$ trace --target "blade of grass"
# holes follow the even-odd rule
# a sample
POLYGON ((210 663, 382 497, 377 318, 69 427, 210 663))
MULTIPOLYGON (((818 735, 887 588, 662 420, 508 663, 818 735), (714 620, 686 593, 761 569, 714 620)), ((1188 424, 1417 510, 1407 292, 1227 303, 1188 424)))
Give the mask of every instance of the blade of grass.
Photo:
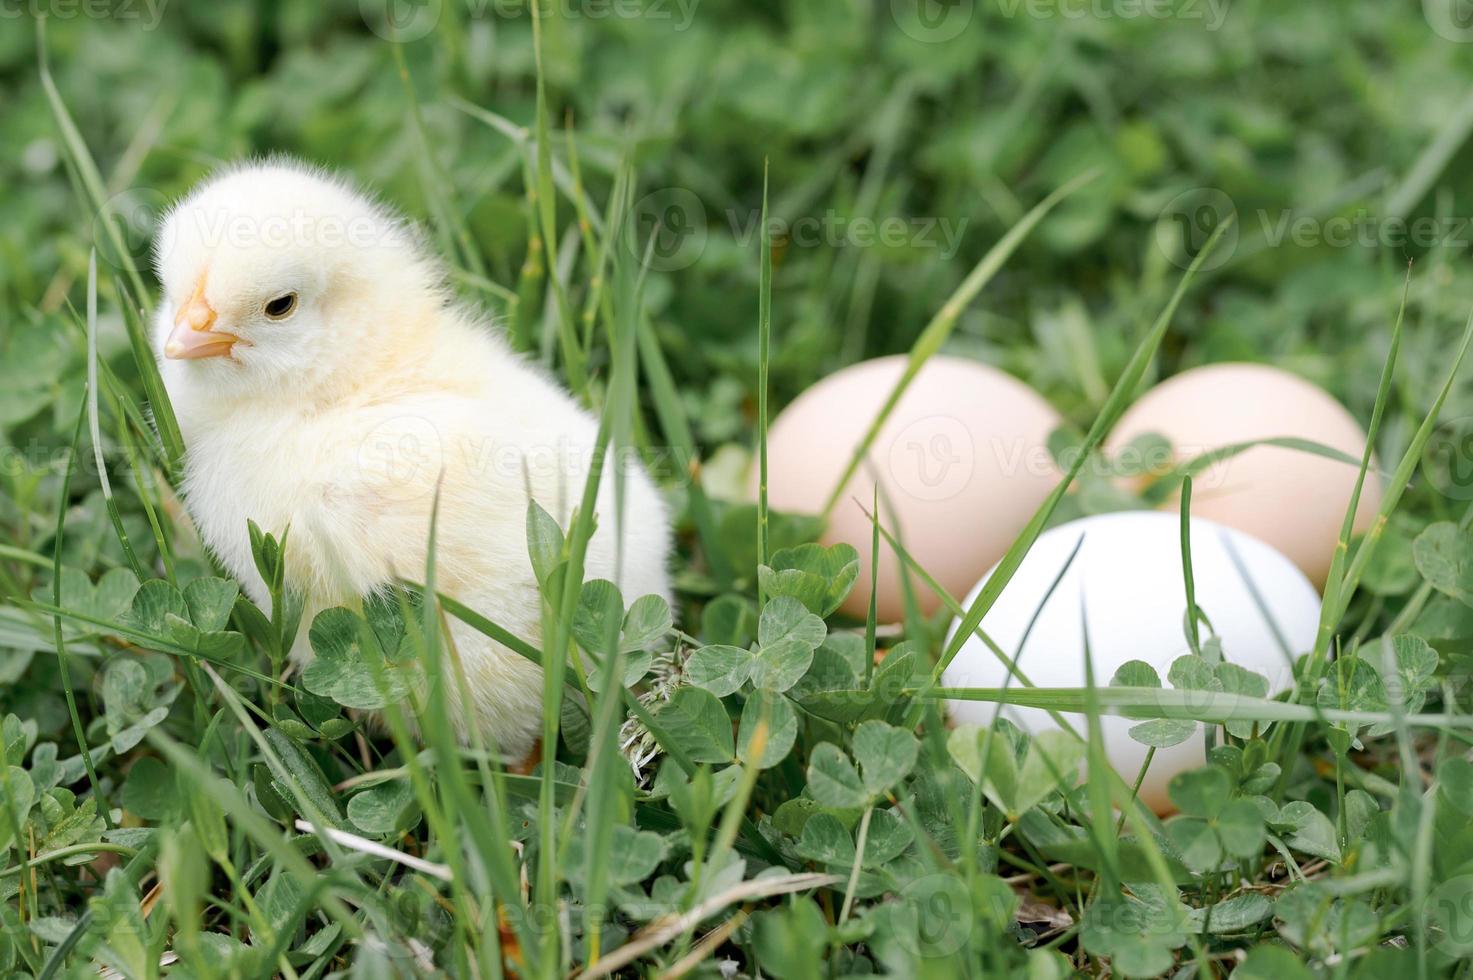
POLYGON ((596 966, 579 975, 587 980, 610 975, 703 921, 734 902, 788 894, 834 885, 844 880, 838 876, 818 873, 801 873, 744 880, 707 900, 685 914, 657 919, 596 966))
POLYGON ((1405 218, 1422 199, 1473 131, 1473 92, 1470 92, 1454 113, 1447 117, 1433 139, 1424 149, 1398 187, 1387 196, 1384 213, 1389 217, 1405 218))
MULTIPOLYGON (((483 782, 497 791, 492 807, 483 807, 474 796, 459 763, 459 746, 451 729, 449 713, 434 692, 444 683, 447 673, 452 673, 459 689, 461 710, 470 712, 473 700, 458 658, 451 650, 453 671, 447 671, 440 648, 441 620, 436 588, 436 564, 441 486, 437 481, 428 530, 422 621, 418 632, 413 634, 430 671, 431 687, 427 693, 421 723, 430 734, 441 783, 446 789, 447 815, 468 829, 480 858, 491 875, 502 906, 518 911, 512 925, 530 974, 537 975, 540 963, 556 963, 556 952, 548 959, 546 947, 538 948, 536 930, 515 898, 519 895, 515 862, 509 847, 511 819, 505 808, 505 793, 495 773, 483 773, 483 782)), ((465 718, 467 729, 479 745, 480 731, 474 716, 465 718)), ((545 771, 541 787, 544 800, 551 791, 552 779, 545 771)), ((495 928, 483 928, 493 943, 498 942, 495 928)), ((491 969, 500 970, 499 958, 491 969)), ((456 845, 447 839, 446 848, 456 845)), ((556 747, 555 737, 549 744, 556 747)))
MULTIPOLYGON (((966 612, 944 587, 925 571, 884 526, 880 524, 880 532, 903 563, 917 574, 942 602, 950 613, 959 620, 965 617, 966 612)), ((1014 678, 1027 687, 1036 690, 1036 686, 1017 663, 1018 655, 1009 656, 978 624, 972 631, 1008 670, 1008 684, 1014 678)), ((1134 809, 1141 818, 1154 826, 1159 824, 1158 818, 1136 799, 1136 794, 1132 786, 1117 776, 1112 783, 1113 797, 1118 807, 1134 809)), ((1045 705, 1040 705, 1060 729, 1084 741, 1072 724, 1055 708, 1045 705)), ((1049 586, 1044 601, 1053 593, 1082 547, 1082 537, 1049 586)), ((1006 702, 1009 687, 1005 686, 996 697, 978 699, 1006 702)), ((1042 602, 1034 611, 1034 621, 1041 614, 1042 606, 1042 602)), ((1024 640, 1033 628, 1031 622, 1024 635, 1024 640)), ((866 516, 873 516, 866 510, 866 516)))
POLYGON ((1101 883, 1107 891, 1117 891, 1120 884, 1118 846, 1111 822, 1104 816, 1110 813, 1110 778, 1114 771, 1106 757, 1105 742, 1101 721, 1101 706, 1100 691, 1096 686, 1085 597, 1081 594, 1079 612, 1082 630, 1085 686, 1083 690, 1087 732, 1086 745, 1087 762, 1086 771, 1087 792, 1091 811, 1097 817, 1088 825, 1100 856, 1101 883))
MULTIPOLYGON (((768 163, 764 160, 762 205, 760 218, 758 324, 758 455, 759 479, 757 509, 757 553, 759 565, 768 565, 770 561, 769 545, 768 470, 768 402, 771 320, 772 243, 768 217, 768 163)), ((759 610, 764 604, 764 590, 759 576, 757 601, 759 610)))
MULTIPOLYGON (((146 739, 163 756, 170 766, 181 772, 198 787, 197 792, 209 792, 228 814, 236 826, 266 851, 274 862, 306 886, 321 876, 322 871, 306 860, 297 848, 284 839, 281 830, 258 813, 238 787, 212 773, 192 750, 172 739, 157 727, 149 730, 146 739)), ((357 937, 363 934, 356 917, 340 898, 330 892, 323 897, 322 910, 350 936, 357 937)), ((344 886, 350 881, 363 896, 371 896, 374 892, 361 882, 353 872, 340 868, 335 873, 342 876, 344 886)), ((342 861, 342 853, 329 849, 337 861, 342 861)), ((319 835, 315 835, 316 840, 336 846, 319 835)))
MULTIPOLYGON (((560 725, 563 681, 568 657, 578 655, 572 645, 572 625, 583 583, 586 551, 593 532, 600 483, 605 462, 612 421, 607 404, 600 418, 589 470, 568 542, 568 554, 560 594, 560 605, 552 622, 553 638, 544 661, 543 709, 544 719, 542 738, 544 751, 555 753, 560 725)), ((558 877, 557 823, 554 818, 555 806, 551 780, 544 779, 539 801, 539 856, 536 887, 537 902, 555 903, 558 877)), ((550 927, 542 938, 544 960, 550 964, 558 961, 560 929, 550 927)))
MULTIPOLYGON (((62 138, 70 165, 93 212, 100 222, 109 241, 120 257, 129 255, 115 217, 107 207, 107 195, 103 181, 87 146, 70 115, 50 73, 45 40, 45 18, 37 18, 38 67, 41 83, 62 138)), ((159 435, 168 457, 171 470, 175 473, 183 455, 182 437, 149 343, 141 325, 130 312, 145 305, 149 293, 132 263, 124 262, 132 295, 123 304, 131 349, 159 435)))
MULTIPOLYGON (((89 252, 86 310, 87 363, 87 414, 97 473, 107 512, 128 563, 140 581, 153 577, 135 553, 113 493, 102 444, 98 407, 97 290, 96 248, 89 252)), ((191 657, 182 661, 191 689, 195 695, 195 724, 203 726, 206 714, 203 683, 191 657)), ((160 552, 167 560, 168 552, 160 533, 160 552)), ((141 498, 152 520, 152 509, 146 498, 141 498)))
POLYGON ((1151 480, 1141 494, 1147 501, 1158 502, 1165 499, 1173 491, 1178 480, 1200 474, 1212 466, 1256 447, 1267 446, 1289 449, 1359 468, 1362 460, 1318 442, 1297 437, 1271 437, 1240 442, 1210 450, 1184 461, 1151 480))
MULTIPOLYGON (((882 535, 904 565, 917 575, 940 600, 953 617, 960 619, 966 615, 966 611, 949 592, 916 562, 914 558, 884 526, 876 522, 882 535)), ((1030 688, 1037 687, 1018 664, 1018 650, 1011 655, 1005 651, 979 626, 972 631, 1008 671, 1008 681, 1015 680, 1030 688)), ((1083 540, 1082 536, 1048 590, 1050 596, 1079 551, 1083 540)), ((1055 716, 1054 722, 1071 734, 1079 735, 1067 721, 1055 716)), ((1032 627, 1031 623, 1024 636, 1025 640, 1032 627)), ((1035 618, 1041 610, 1041 606, 1035 611, 1035 618)))
MULTIPOLYGON (((318 825, 335 825, 340 821, 332 821, 318 806, 300 778, 282 758, 254 723, 239 694, 223 680, 208 663, 202 668, 227 706, 239 721, 242 732, 254 742, 262 758, 276 780, 290 791, 292 803, 299 812, 318 825)), ((331 841, 324 840, 324 850, 336 860, 341 860, 342 855, 331 841)))
POLYGON ((453 185, 431 148, 414 82, 403 54, 402 45, 395 43, 390 45, 397 73, 405 93, 417 151, 427 178, 420 182, 433 213, 450 240, 453 253, 458 255, 466 270, 483 280, 487 278, 484 264, 464 222, 445 191, 453 185))
MULTIPOLYGON (((115 219, 103 208, 107 199, 106 186, 99 171, 56 86, 50 71, 46 37, 46 18, 38 18, 36 22, 36 36, 39 77, 62 138, 70 162, 75 168, 91 205, 102 219, 104 231, 119 257, 130 254, 115 219)), ((125 263, 125 272, 133 292, 132 300, 141 304, 149 293, 136 269, 129 263, 125 263)))
MULTIPOLYGON (((89 378, 94 390, 95 407, 89 403, 89 414, 98 414, 103 390, 110 396, 117 428, 117 439, 121 444, 132 475, 136 494, 145 511, 167 578, 175 585, 174 564, 171 544, 158 514, 159 494, 150 471, 150 458, 167 470, 169 462, 156 433, 146 421, 144 412, 134 402, 134 395, 106 363, 95 355, 96 342, 87 320, 83 318, 80 325, 83 342, 87 345, 89 378), (132 434, 136 431, 149 452, 146 456, 132 434)), ((103 480, 107 481, 100 450, 100 438, 94 434, 93 441, 97 464, 103 480)), ((114 518, 114 525, 120 539, 124 537, 119 518, 114 518)), ((141 578, 151 577, 134 564, 134 571, 141 578)), ((95 268, 95 261, 89 261, 89 281, 95 268)), ((116 507, 109 501, 110 519, 116 507)), ((128 315, 127 306, 123 303, 124 316, 128 315)), ((91 421, 94 431, 100 423, 91 421)), ((110 485, 105 487, 107 493, 111 492, 110 485)), ((94 295, 89 285, 89 297, 94 295)))
POLYGON ((1110 428, 1124 411, 1162 340, 1178 306, 1195 275, 1231 224, 1231 220, 1220 223, 1183 276, 1168 303, 1136 349, 1078 450, 1066 473, 1005 554, 967 612, 932 672, 931 682, 935 683, 1002 592, 1086 461, 1099 445, 1110 428))
MULTIPOLYGON (((612 320, 608 294, 604 287, 609 260, 609 251, 615 240, 614 234, 599 234, 598 222, 584 193, 579 155, 570 113, 565 124, 569 161, 573 181, 572 196, 578 229, 585 252, 593 261, 579 324, 579 342, 584 351, 592 348, 594 327, 600 311, 604 312, 607 320, 612 320)), ((616 208, 625 200, 628 184, 632 179, 632 172, 626 160, 621 160, 610 195, 611 207, 616 208)), ((616 229, 622 221, 622 215, 610 215, 616 229)))
POLYGON ((869 689, 872 682, 877 646, 876 634, 877 628, 878 575, 880 531, 879 512, 879 490, 880 484, 877 480, 872 487, 872 510, 870 517, 872 526, 871 543, 870 577, 871 587, 866 613, 865 632, 865 660, 863 682, 865 689, 869 689))
POLYGON ((546 245, 542 236, 530 148, 524 151, 523 176, 527 207, 527 249, 519 274, 517 288, 516 316, 512 324, 512 338, 516 349, 531 353, 536 345, 535 329, 536 319, 541 309, 542 286, 547 273, 546 245))
POLYGON ((122 517, 113 494, 102 445, 98 407, 97 290, 96 248, 89 252, 86 305, 87 359, 87 411, 88 425, 99 482, 108 514, 129 565, 141 581, 151 577, 137 557, 122 521, 122 517))
MULTIPOLYGON (((543 52, 542 22, 548 11, 544 0, 532 0, 532 29, 536 85, 535 158, 535 175, 537 198, 537 212, 540 217, 542 240, 550 245, 558 240, 550 131, 543 52)), ((563 283, 554 266, 549 262, 550 283, 555 299, 559 341, 568 382, 573 391, 581 396, 587 394, 586 353, 579 345, 572 309, 563 283)))
POLYGON ((61 604, 62 562, 66 516, 70 503, 70 491, 86 408, 89 393, 83 392, 83 405, 79 406, 77 419, 58 497, 57 520, 53 540, 52 599, 57 611, 53 616, 54 640, 58 663, 58 670, 74 734, 91 787, 98 800, 100 811, 109 829, 113 826, 110 805, 95 768, 78 708, 62 626, 61 604))
MULTIPOLYGON (((906 638, 927 651, 932 649, 930 631, 927 618, 920 606, 920 599, 910 570, 902 564, 898 578, 902 604, 901 621, 906 638)), ((878 491, 876 516, 885 513, 896 514, 897 510, 872 460, 866 459, 863 465, 869 477, 870 485, 878 491)), ((901 533, 898 520, 892 533, 898 540, 901 533)), ((872 576, 877 574, 877 569, 872 569, 872 576)), ((877 582, 877 578, 872 577, 872 583, 877 582)))
MULTIPOLYGON (((479 806, 459 762, 461 752, 448 727, 449 711, 429 697, 416 706, 421 731, 429 732, 434 725, 433 751, 439 773, 447 763, 453 769, 434 782, 448 787, 436 838, 442 843, 455 880, 453 886, 463 911, 457 922, 465 947, 477 950, 483 975, 502 976, 504 953, 500 929, 487 927, 487 918, 495 918, 499 924, 505 911, 513 910, 510 923, 516 950, 535 968, 540 952, 535 945, 537 922, 526 914, 520 900, 518 861, 509 843, 513 838, 508 788, 498 755, 485 749, 484 739, 473 719, 466 719, 483 793, 491 797, 479 806), (466 860, 463 850, 474 854, 489 881, 490 907, 486 908, 484 883, 476 865, 466 860), (470 834, 464 842, 461 828, 466 828, 470 834)), ((447 628, 442 629, 461 706, 474 704, 474 698, 447 628)), ((415 627, 408 633, 421 655, 428 656, 422 627, 415 627)), ((423 784, 417 795, 434 796, 430 775, 422 770, 414 777, 423 784)), ((406 759, 413 744, 401 723, 396 740, 402 744, 401 753, 406 759)), ((437 653, 435 669, 445 673, 446 667, 437 653)), ((407 624, 413 619, 403 602, 407 624)), ((436 624, 445 626, 442 616, 436 624)))
MULTIPOLYGON (((589 352, 583 347, 573 316, 570 300, 561 299, 563 284, 571 280, 582 240, 575 226, 564 228, 558 248, 549 250, 548 299, 541 304, 543 318, 539 342, 540 358, 545 365, 555 364, 554 349, 566 351, 571 343, 585 363, 589 352)), ((596 410, 599 405, 597 380, 584 374, 579 387, 572 389, 586 404, 596 410)))
POLYGON ((836 927, 842 927, 847 920, 852 909, 863 861, 864 851, 867 845, 868 834, 874 807, 872 805, 865 808, 855 839, 856 855, 845 890, 836 927))
MULTIPOLYGON (((544 655, 531 645, 469 607, 440 592, 438 598, 446 612, 499 643, 540 666, 544 665, 544 655)), ((675 760, 687 774, 694 772, 696 765, 676 739, 671 736, 632 692, 624 689, 624 698, 626 706, 652 735, 663 750, 675 760)), ((564 675, 563 686, 580 691, 576 678, 564 675)), ((764 853, 776 853, 765 847, 764 853)))
POLYGON ((53 559, 47 557, 36 552, 6 544, 0 544, 0 558, 13 560, 41 568, 53 568, 53 559))
POLYGON ((1386 361, 1382 373, 1359 473, 1345 514, 1330 569, 1309 676, 1316 679, 1325 659, 1333 626, 1344 614, 1375 543, 1420 461, 1422 451, 1435 425, 1442 406, 1451 389, 1473 336, 1473 312, 1469 316, 1461 343, 1441 390, 1392 476, 1373 524, 1364 537, 1347 571, 1346 566, 1356 513, 1379 429, 1388 403, 1402 336, 1410 272, 1409 267, 1386 361))
MULTIPOLYGON (((1396 723, 1394 712, 1333 709, 1244 695, 1174 689, 1109 686, 1095 689, 1100 713, 1135 719, 1176 719, 1215 723, 1231 721, 1300 722, 1343 722, 1364 726, 1396 723)), ((1087 708, 1086 688, 936 688, 903 689, 902 693, 917 697, 992 702, 1008 697, 1010 705, 1082 714, 1087 708)), ((1473 729, 1473 716, 1453 713, 1426 713, 1404 716, 1407 724, 1415 727, 1473 729)))
MULTIPOLYGON (((605 626, 603 683, 595 707, 595 720, 587 768, 589 789, 586 804, 586 907, 590 913, 587 928, 588 964, 595 964, 600 958, 605 917, 601 910, 611 887, 608 877, 615 824, 619 821, 617 771, 625 765, 619 751, 618 732, 621 716, 625 655, 619 640, 621 617, 610 616, 605 626)), ((613 419, 612 436, 616 454, 631 452, 635 413, 636 346, 646 262, 636 277, 625 262, 617 262, 613 271, 617 310, 609 325, 612 369, 606 409, 613 419)), ((615 492, 615 581, 621 578, 626 511, 624 469, 615 465, 612 475, 615 492)), ((564 847, 571 839, 573 827, 565 824, 564 847)), ((619 227, 615 233, 627 234, 627 228, 619 227)))
MULTIPOLYGON (((1386 488, 1374 521, 1363 537, 1347 569, 1345 564, 1352 524, 1372 449, 1372 443, 1387 402, 1401 330, 1402 316, 1398 315, 1388 360, 1383 372, 1361 471, 1348 508, 1328 580, 1314 649, 1306 666, 1303 681, 1290 695, 1291 700, 1313 696, 1328 659, 1334 626, 1343 618, 1392 513, 1398 505, 1416 469, 1473 340, 1473 312, 1470 312, 1463 334, 1444 383, 1415 433, 1386 488)), ((1303 727, 1296 725, 1280 733, 1277 748, 1282 753, 1297 753, 1304 736, 1303 727)), ((1283 773, 1276 787, 1276 796, 1287 788, 1288 774, 1283 773)))
POLYGON ((1192 653, 1201 656, 1198 609, 1195 603, 1195 584, 1191 556, 1191 533, 1190 510, 1192 491, 1192 478, 1188 476, 1183 479, 1181 491, 1179 513, 1180 517, 1179 532, 1186 605, 1186 637, 1192 653))
POLYGON ((698 451, 680 395, 652 325, 647 317, 641 315, 638 342, 643 373, 648 382, 656 416, 674 459, 691 461, 686 473, 691 513, 707 564, 719 590, 730 589, 734 576, 730 561, 720 540, 718 522, 702 483, 698 451))
MULTIPOLYGON (((41 970, 36 974, 37 980, 50 980, 59 975, 67 959, 80 943, 91 931, 94 925, 94 910, 89 907, 83 910, 73 927, 51 952, 41 970)), ((136 887, 154 867, 159 843, 159 835, 151 835, 138 852, 120 871, 131 886, 136 887)))
POLYGON ((118 430, 133 479, 135 495, 143 506, 166 578, 172 584, 178 585, 173 547, 161 515, 162 503, 160 491, 153 470, 134 437, 130 420, 126 417, 119 420, 118 430))
POLYGON ((1059 203, 1098 176, 1097 171, 1090 171, 1071 180, 1050 194, 1010 229, 977 264, 921 332, 911 349, 906 367, 853 453, 845 469, 828 496, 821 515, 827 519, 868 452, 878 434, 911 382, 929 358, 937 352, 950 335, 961 314, 1039 222, 1059 203))
MULTIPOLYGON (((486 125, 507 138, 524 151, 528 151, 532 144, 534 133, 526 127, 515 123, 499 114, 452 95, 446 101, 448 105, 486 125)), ((553 182, 575 206, 581 215, 586 217, 593 230, 598 233, 604 229, 604 223, 593 204, 583 197, 581 189, 581 177, 575 165, 571 170, 563 165, 554 157, 551 161, 553 182)), ((571 148, 573 136, 570 128, 566 133, 571 148)), ((570 163, 576 163, 577 155, 570 155, 570 163)), ((617 223, 611 217, 607 224, 614 227, 617 223)))
MULTIPOLYGON (((624 763, 619 751, 618 732, 625 657, 619 641, 619 619, 611 616, 608 620, 604 645, 607 667, 594 711, 595 717, 587 767, 588 790, 585 812, 585 830, 587 842, 585 879, 587 919, 588 965, 596 964, 600 958, 605 917, 602 911, 610 886, 608 878, 614 830, 617 821, 618 788, 613 777, 624 763)), ((574 829, 568 825, 576 814, 576 808, 569 808, 564 831, 564 847, 571 840, 574 829)))
POLYGON ((9 601, 18 608, 29 610, 97 628, 131 641, 143 647, 183 658, 193 658, 254 679, 261 683, 275 686, 285 691, 299 692, 295 686, 253 669, 213 655, 198 652, 140 630, 103 619, 67 610, 54 604, 40 603, 12 596, 9 601))

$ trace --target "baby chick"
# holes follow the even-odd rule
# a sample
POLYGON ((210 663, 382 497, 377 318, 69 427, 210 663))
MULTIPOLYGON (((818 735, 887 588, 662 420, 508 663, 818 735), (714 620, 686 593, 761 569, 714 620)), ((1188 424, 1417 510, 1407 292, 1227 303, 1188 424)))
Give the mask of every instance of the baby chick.
MULTIPOLYGON (((532 642, 541 640, 540 598, 526 543, 527 491, 566 528, 588 472, 597 425, 552 379, 508 349, 485 320, 453 299, 439 265, 405 222, 340 179, 289 160, 240 165, 208 180, 170 211, 156 246, 154 263, 165 293, 153 326, 163 374, 185 441, 185 503, 205 542, 259 604, 270 600, 250 554, 247 518, 278 535, 287 529, 288 584, 306 598, 305 623, 318 611, 373 592, 400 578, 422 579, 436 486, 440 486, 436 560, 437 587, 532 642)), ((613 579, 628 599, 651 593, 668 598, 669 518, 656 487, 640 467, 626 468, 622 520, 617 520, 611 463, 601 481, 597 529, 587 550, 587 577, 613 579)), ((532 751, 541 725, 541 672, 527 660, 456 622, 451 629, 474 699, 470 714, 507 759, 521 759, 532 751)), ((449 682, 445 709, 459 722, 466 717, 449 682)), ((299 663, 313 654, 300 636, 292 655, 299 663)))

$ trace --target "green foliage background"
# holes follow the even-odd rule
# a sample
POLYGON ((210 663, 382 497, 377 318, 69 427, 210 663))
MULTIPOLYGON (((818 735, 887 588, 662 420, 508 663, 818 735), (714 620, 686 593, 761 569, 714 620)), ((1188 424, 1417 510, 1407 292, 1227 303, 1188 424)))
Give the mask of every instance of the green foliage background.
MULTIPOLYGON (((814 527, 775 517, 772 555, 757 554, 752 509, 717 501, 710 535, 680 471, 664 473, 683 512, 678 633, 662 610, 598 588, 548 597, 573 613, 570 641, 596 655, 604 625, 621 625, 611 656, 658 695, 641 702, 580 685, 547 779, 515 776, 429 732, 424 753, 399 730, 362 733, 342 708, 400 704, 436 643, 416 605, 336 612, 302 688, 277 686, 283 631, 187 550, 159 552, 178 516, 159 466, 125 467, 128 407, 145 389, 123 328, 130 267, 153 289, 146 261, 152 216, 222 162, 280 151, 345 171, 430 228, 464 292, 566 373, 545 281, 527 140, 536 137, 539 71, 531 12, 511 0, 394 6, 412 27, 391 44, 377 2, 51 2, 0 7, 0 743, 0 970, 43 976, 102 962, 127 975, 200 975, 564 974, 685 913, 623 971, 714 974, 721 959, 752 975, 1064 975, 1070 969, 1131 975, 1467 975, 1473 791, 1463 685, 1473 628, 1468 507, 1473 386, 1456 380, 1424 448, 1416 436, 1444 384, 1472 297, 1473 40, 1452 2, 1057 3, 1047 0, 701 2, 563 0, 538 28, 552 156, 607 217, 626 191, 637 236, 666 224, 681 234, 628 298, 641 237, 618 263, 610 338, 629 339, 644 313, 675 382, 671 399, 598 338, 579 397, 631 420, 648 445, 673 411, 688 418, 712 497, 730 497, 756 440, 763 369, 774 409, 835 367, 908 348, 973 267, 1040 199, 1087 170, 1098 175, 1046 217, 960 317, 946 349, 1011 370, 1057 404, 1080 442, 1146 340, 1143 383, 1201 362, 1268 360, 1319 382, 1365 420, 1384 410, 1375 449, 1386 470, 1407 459, 1410 487, 1331 617, 1341 658, 1310 676, 1302 703, 1363 714, 1311 719, 1254 698, 1248 712, 1271 732, 1229 725, 1211 765, 1173 787, 1182 815, 1164 826, 1141 812, 1113 824, 1106 777, 1052 778, 1088 753, 1082 742, 944 730, 924 689, 944 623, 915 621, 877 669, 864 628, 829 616, 855 571, 847 553, 797 548, 814 527), (87 443, 68 469, 86 372, 85 287, 91 249, 100 253, 100 361, 119 381, 102 405, 117 513, 110 513, 87 443), (58 90, 107 185, 104 209, 90 200, 40 79, 42 44, 58 90), (1157 350, 1149 332, 1213 227, 1237 217, 1192 284, 1157 350), (298 819, 355 833, 433 865, 412 869, 298 829, 298 819), (663 750, 638 783, 614 750, 616 729, 663 750), (759 360, 759 296, 771 288, 770 357, 759 360), (769 179, 770 288, 760 262, 765 168, 769 179), (103 215, 123 222, 126 256, 104 241, 103 215), (708 549, 719 540, 734 576, 713 575, 708 549), (876 220, 905 229, 894 242, 865 237, 876 220), (139 901, 156 885, 163 900, 145 919, 139 901)), ((564 179, 556 229, 575 307, 590 293, 588 262, 564 179)), ((530 518, 554 575, 579 535, 530 518)), ((1088 479, 1053 519, 1122 503, 1088 479)), ((1117 676, 1125 699, 1162 681, 1117 676)), ((1225 688, 1194 660, 1182 676, 1225 688)))

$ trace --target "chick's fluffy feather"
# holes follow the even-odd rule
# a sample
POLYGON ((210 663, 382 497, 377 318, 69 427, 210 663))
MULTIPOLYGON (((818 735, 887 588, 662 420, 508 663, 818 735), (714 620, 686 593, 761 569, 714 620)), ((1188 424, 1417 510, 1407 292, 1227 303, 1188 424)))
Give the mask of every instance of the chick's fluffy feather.
MULTIPOLYGON (((535 644, 540 640, 540 601, 525 541, 528 492, 566 528, 588 471, 597 425, 557 384, 505 347, 489 325, 449 299, 436 263, 402 222, 339 181, 295 165, 277 162, 233 169, 202 186, 170 213, 156 262, 167 293, 154 329, 160 351, 174 325, 174 310, 201 282, 220 329, 242 338, 228 357, 160 362, 186 442, 185 502, 205 542, 259 603, 268 599, 250 554, 246 519, 278 533, 288 529, 288 583, 306 597, 306 616, 382 588, 397 578, 422 579, 437 482, 440 490, 436 566, 439 587, 535 644), (262 302, 289 290, 299 294, 299 312, 279 323, 257 315, 262 302), (298 230, 268 242, 265 228, 293 222, 298 230), (361 226, 362 236, 328 235, 333 224, 361 226)), ((661 497, 642 468, 606 466, 598 503, 598 526, 587 553, 587 577, 615 580, 628 601, 650 592, 668 598, 669 521, 661 497), (615 512, 616 475, 625 485, 623 520, 615 512)), ((504 755, 520 759, 532 748, 540 722, 541 671, 523 658, 456 622, 451 629, 475 701, 471 715, 504 755)), ((447 683, 452 717, 466 716, 447 683)), ((310 647, 299 637, 293 657, 310 658, 310 647)))

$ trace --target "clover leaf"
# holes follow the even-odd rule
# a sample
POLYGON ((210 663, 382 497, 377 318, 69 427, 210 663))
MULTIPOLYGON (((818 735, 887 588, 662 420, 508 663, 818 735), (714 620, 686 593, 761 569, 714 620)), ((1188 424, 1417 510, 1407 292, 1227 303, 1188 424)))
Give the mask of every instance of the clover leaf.
POLYGON ((792 548, 782 549, 772 555, 767 565, 758 566, 759 584, 764 593, 772 597, 785 596, 797 599, 811 612, 820 617, 826 617, 837 609, 850 592, 859 574, 859 554, 850 544, 841 543, 826 547, 812 542, 792 548))
POLYGON ((360 630, 367 624, 351 611, 340 606, 321 611, 314 619, 308 635, 315 657, 302 671, 301 685, 313 694, 330 699, 345 707, 357 709, 380 709, 405 697, 410 687, 406 668, 386 659, 370 665, 360 643, 360 630))

